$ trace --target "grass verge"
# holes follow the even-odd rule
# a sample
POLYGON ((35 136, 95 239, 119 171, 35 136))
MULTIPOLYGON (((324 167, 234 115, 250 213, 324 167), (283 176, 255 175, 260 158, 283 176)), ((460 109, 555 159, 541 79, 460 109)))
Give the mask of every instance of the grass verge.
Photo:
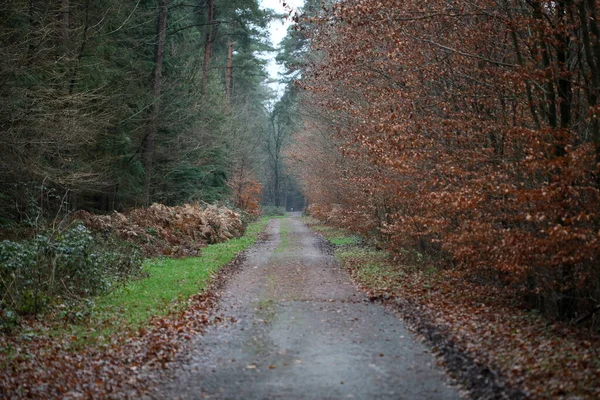
POLYGON ((184 306, 187 299, 203 290, 210 282, 214 274, 223 266, 231 262, 239 253, 253 245, 257 240, 260 233, 266 226, 270 218, 264 217, 249 225, 244 236, 221 243, 210 245, 203 249, 200 256, 178 259, 160 258, 147 260, 144 266, 145 278, 132 281, 110 293, 96 298, 89 316, 78 323, 63 326, 58 333, 62 333, 66 330, 75 337, 80 338, 87 342, 105 338, 117 332, 136 329, 145 326, 152 318, 165 315, 184 306))
POLYGON ((309 217, 304 217, 304 221, 310 226, 312 230, 321 234, 331 243, 335 246, 355 246, 361 244, 362 240, 359 235, 355 235, 346 230, 330 226, 320 224, 316 219, 309 217))
POLYGON ((289 245, 288 236, 288 230, 289 228, 288 223, 289 223, 287 219, 283 219, 281 222, 280 227, 280 243, 278 247, 274 250, 278 253, 287 251, 289 245))
POLYGON ((494 286, 475 283, 466 272, 458 269, 438 269, 423 260, 403 264, 394 260, 387 252, 365 246, 349 232, 342 229, 326 226, 314 219, 305 219, 306 223, 315 231, 320 233, 333 244, 335 257, 372 299, 382 299, 399 311, 411 326, 429 340, 432 347, 438 349, 448 367, 471 391, 476 398, 530 398, 534 399, 563 398, 591 399, 600 397, 600 337, 597 333, 565 324, 550 321, 524 308, 505 293, 501 285, 494 286))
POLYGON ((43 318, 23 319, 20 327, 9 335, 0 335, 0 398, 61 398, 77 396, 89 398, 124 397, 145 398, 153 386, 153 379, 148 380, 148 371, 163 367, 175 359, 182 346, 211 323, 220 321, 220 316, 210 315, 218 299, 218 290, 206 290, 222 287, 228 277, 237 267, 237 263, 229 263, 242 251, 254 244, 270 218, 264 218, 249 226, 243 237, 203 248, 201 256, 183 259, 149 259, 144 266, 146 278, 132 281, 109 294, 97 297, 88 305, 76 303, 71 307, 58 307, 43 318))

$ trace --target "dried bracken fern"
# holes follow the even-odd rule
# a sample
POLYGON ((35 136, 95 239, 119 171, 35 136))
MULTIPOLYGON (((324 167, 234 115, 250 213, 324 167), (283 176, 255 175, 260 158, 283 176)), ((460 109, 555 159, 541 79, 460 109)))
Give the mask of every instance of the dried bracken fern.
POLYGON ((138 245, 146 255, 153 256, 165 255, 178 257, 195 255, 199 254, 201 248, 209 244, 223 242, 232 238, 241 236, 244 231, 241 215, 223 206, 205 205, 194 203, 171 207, 155 203, 149 207, 132 209, 124 213, 115 212, 108 215, 98 215, 83 211, 79 212, 76 216, 90 229, 97 232, 113 232, 121 239, 138 245))

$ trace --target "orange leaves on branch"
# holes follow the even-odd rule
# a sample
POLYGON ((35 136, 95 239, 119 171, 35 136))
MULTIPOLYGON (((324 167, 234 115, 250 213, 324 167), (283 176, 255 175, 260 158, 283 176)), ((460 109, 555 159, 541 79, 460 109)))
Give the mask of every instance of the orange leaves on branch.
MULTIPOLYGON (((600 137, 598 120, 600 72, 592 67, 600 62, 586 47, 594 45, 585 32, 600 30, 599 22, 582 16, 599 15, 598 2, 584 2, 578 11, 559 2, 541 2, 555 11, 549 14, 522 0, 509 0, 503 8, 492 2, 478 0, 450 9, 444 0, 404 1, 400 7, 390 3, 347 0, 312 20, 312 63, 302 80, 304 115, 311 115, 295 139, 292 164, 301 180, 315 216, 379 238, 397 252, 416 246, 490 284, 507 284, 551 317, 578 319, 595 309, 600 282, 596 279, 584 280, 582 276, 600 276, 600 183, 599 177, 600 137)), ((599 316, 588 320, 600 325, 599 316)))
POLYGON ((243 173, 242 171, 238 171, 233 177, 228 180, 228 185, 232 192, 231 198, 236 207, 253 215, 258 215, 260 212, 260 200, 263 188, 263 185, 255 178, 253 174, 243 173))

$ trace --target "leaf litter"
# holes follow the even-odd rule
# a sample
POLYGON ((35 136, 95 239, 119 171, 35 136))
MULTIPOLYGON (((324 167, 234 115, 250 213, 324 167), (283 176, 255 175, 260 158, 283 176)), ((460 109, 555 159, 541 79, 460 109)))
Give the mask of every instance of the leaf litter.
POLYGON ((163 372, 182 347, 209 325, 226 321, 223 317, 215 314, 214 310, 220 296, 219 292, 230 275, 234 274, 245 256, 242 252, 234 261, 220 270, 206 290, 190 298, 183 309, 151 320, 147 326, 133 331, 123 331, 95 343, 79 348, 73 346, 78 338, 66 333, 58 338, 50 335, 51 325, 41 320, 29 320, 29 334, 13 335, 0 335, 0 342, 0 398, 75 399, 101 398, 116 399, 144 397, 152 393, 163 372))
MULTIPOLYGON (((433 274, 417 267, 403 266, 377 256, 378 272, 370 274, 365 272, 365 265, 372 261, 360 251, 357 256, 341 255, 342 264, 373 301, 381 301, 399 313, 412 328, 431 344, 451 374, 466 384, 475 398, 529 398, 536 399, 559 398, 600 399, 600 335, 586 328, 548 320, 534 312, 526 310, 500 287, 492 287, 471 281, 460 271, 440 270, 433 274)), ((339 255, 345 251, 341 247, 339 255)))

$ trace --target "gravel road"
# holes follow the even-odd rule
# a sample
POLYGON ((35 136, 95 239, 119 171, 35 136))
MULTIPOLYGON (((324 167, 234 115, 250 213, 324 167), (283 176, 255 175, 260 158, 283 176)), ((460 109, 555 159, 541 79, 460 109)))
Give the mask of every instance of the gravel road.
POLYGON ((171 367, 171 378, 160 385, 158 398, 173 399, 459 399, 458 390, 448 385, 448 380, 424 345, 416 340, 396 316, 379 305, 371 303, 352 283, 346 273, 339 269, 320 237, 311 232, 299 217, 270 220, 265 239, 249 251, 240 271, 230 279, 223 292, 219 311, 225 316, 224 321, 211 327, 194 341, 191 352, 171 367))

